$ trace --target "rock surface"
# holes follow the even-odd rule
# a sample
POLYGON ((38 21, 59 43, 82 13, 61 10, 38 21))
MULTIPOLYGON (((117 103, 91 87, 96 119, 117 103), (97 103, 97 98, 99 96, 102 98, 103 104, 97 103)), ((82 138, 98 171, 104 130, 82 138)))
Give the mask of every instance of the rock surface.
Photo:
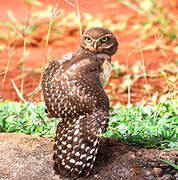
MULTIPOLYGON (((120 143, 116 140, 111 140, 103 139, 101 143, 95 165, 91 174, 88 178, 80 178, 81 180, 84 179, 93 180, 95 179, 102 180, 162 180, 169 179, 178 180, 178 174, 174 168, 157 159, 160 158, 167 160, 175 164, 178 162, 178 151, 174 150, 167 150, 149 149, 132 146, 125 145, 120 143)), ((52 170, 53 164, 52 158, 53 152, 52 148, 53 146, 53 138, 44 138, 14 133, 0 133, 0 180, 51 180, 62 179, 57 176, 54 176, 53 169, 52 170)))

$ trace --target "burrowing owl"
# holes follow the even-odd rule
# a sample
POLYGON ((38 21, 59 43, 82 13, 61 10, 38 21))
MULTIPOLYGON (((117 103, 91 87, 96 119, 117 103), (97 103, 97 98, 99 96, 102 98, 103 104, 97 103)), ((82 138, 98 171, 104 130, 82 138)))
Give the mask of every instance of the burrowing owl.
POLYGON ((49 117, 62 118, 57 127, 54 148, 54 154, 53 158, 54 162, 54 169, 55 173, 60 175, 63 177, 69 177, 76 178, 80 176, 87 176, 92 168, 97 153, 100 135, 106 131, 109 119, 109 100, 103 88, 109 79, 111 71, 111 56, 116 53, 118 44, 117 40, 113 33, 109 30, 104 28, 91 28, 82 35, 79 49, 75 52, 64 56, 62 60, 52 60, 42 76, 42 90, 49 117))

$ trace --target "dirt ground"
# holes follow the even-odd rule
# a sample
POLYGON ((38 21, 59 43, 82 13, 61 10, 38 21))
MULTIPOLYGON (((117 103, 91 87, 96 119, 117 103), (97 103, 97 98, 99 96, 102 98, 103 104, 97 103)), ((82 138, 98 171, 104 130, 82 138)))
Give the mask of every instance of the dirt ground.
MULTIPOLYGON (((178 159, 178 152, 175 150, 168 150, 148 149, 144 148, 125 145, 118 142, 118 140, 103 140, 100 145, 99 151, 97 155, 97 158, 90 176, 87 178, 79 178, 82 179, 94 180, 92 179, 103 180, 178 180, 178 174, 174 168, 163 162, 158 160, 158 158, 162 158, 175 164, 178 159)), ((0 133, 0 180, 17 180, 21 179, 25 180, 29 180, 33 179, 38 180, 56 180, 63 179, 53 175, 55 174, 52 169, 53 165, 52 159, 53 151, 52 149, 53 145, 53 138, 43 138, 16 133, 0 133)))
MULTIPOLYGON (((112 62, 116 61, 125 66, 132 67, 136 62, 141 62, 142 56, 140 50, 130 54, 142 40, 141 40, 137 31, 130 33, 129 32, 137 23, 140 19, 137 13, 133 10, 113 0, 97 0, 99 1, 92 0, 88 1, 80 0, 79 4, 81 16, 83 19, 84 13, 88 13, 95 17, 102 16, 103 19, 109 19, 114 23, 119 22, 118 15, 122 17, 126 16, 130 17, 127 23, 127 27, 123 30, 115 30, 114 32, 116 35, 119 42, 119 48, 117 53, 113 58, 112 62)), ((80 40, 79 30, 71 25, 66 31, 63 37, 56 38, 49 41, 48 49, 45 48, 45 43, 42 37, 46 36, 47 31, 38 32, 35 37, 37 44, 27 44, 28 55, 25 61, 24 91, 24 95, 26 95, 34 90, 40 82, 40 78, 41 74, 38 70, 42 67, 43 62, 48 50, 50 53, 50 57, 53 59, 59 58, 66 53, 76 50, 79 45, 79 38, 80 40)), ((150 76, 145 80, 144 76, 135 81, 132 85, 131 90, 131 103, 135 104, 137 102, 143 99, 148 100, 157 91, 160 97, 164 92, 163 92, 166 85, 164 78, 159 75, 155 77, 151 73, 153 71, 158 71, 162 62, 169 63, 175 62, 178 56, 171 49, 157 49, 149 49, 143 51, 144 64, 146 73, 150 72, 150 76), (145 94, 144 84, 149 84, 150 88, 149 92, 145 94)), ((23 49, 23 43, 20 39, 16 44, 13 52, 4 86, 3 88, 2 95, 3 100, 9 99, 13 101, 20 101, 20 99, 12 84, 11 80, 13 80, 19 89, 21 84, 23 49)), ((20 22, 26 22, 29 14, 29 7, 25 1, 10 1, 0 0, 0 21, 9 21, 9 17, 7 14, 8 9, 12 11, 16 19, 20 22)), ((118 86, 123 82, 123 77, 128 73, 132 74, 131 69, 130 72, 126 72, 119 74, 119 76, 111 79, 106 88, 107 93, 113 100, 113 104, 119 103, 123 104, 127 104, 128 100, 128 90, 120 91, 118 86), (114 88, 109 84, 116 83, 114 88)), ((72 12, 76 12, 76 9, 64 1, 59 1, 55 0, 49 1, 45 0, 41 1, 43 4, 43 8, 47 7, 49 4, 54 6, 59 2, 59 8, 63 9, 66 16, 72 12)), ((1 84, 8 61, 9 57, 9 49, 0 50, 0 80, 1 84)), ((148 45, 155 43, 155 37, 151 36, 141 43, 148 45)), ((33 100, 38 102, 41 101, 40 91, 35 95, 33 100)), ((4 41, 0 41, 1 45, 5 42, 4 41)), ((172 88, 169 87, 166 92, 167 92, 172 88)), ((141 72, 143 75, 143 68, 141 72)), ((167 5, 165 0, 165 5, 167 5)), ((173 10, 177 11, 178 9, 173 10)))

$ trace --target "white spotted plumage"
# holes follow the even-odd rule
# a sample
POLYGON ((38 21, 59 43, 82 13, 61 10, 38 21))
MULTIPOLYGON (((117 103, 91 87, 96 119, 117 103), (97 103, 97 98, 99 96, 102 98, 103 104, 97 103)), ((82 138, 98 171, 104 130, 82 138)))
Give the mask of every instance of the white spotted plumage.
POLYGON ((51 61, 42 76, 42 88, 44 99, 48 113, 48 117, 54 117, 63 119, 59 123, 57 127, 54 148, 54 154, 53 158, 54 162, 54 169, 55 173, 61 175, 62 177, 77 178, 80 176, 87 176, 91 170, 95 161, 99 143, 101 133, 107 132, 106 131, 109 119, 109 100, 103 88, 109 79, 111 71, 111 56, 117 51, 117 40, 111 31, 103 28, 93 28, 83 34, 81 38, 81 45, 78 51, 74 53, 70 53, 65 56, 64 55, 62 60, 55 60, 51 61), (93 43, 86 45, 85 34, 93 40, 93 43), (101 43, 101 38, 107 36, 109 40, 108 43, 101 43), (97 46, 91 47, 98 42, 97 46))

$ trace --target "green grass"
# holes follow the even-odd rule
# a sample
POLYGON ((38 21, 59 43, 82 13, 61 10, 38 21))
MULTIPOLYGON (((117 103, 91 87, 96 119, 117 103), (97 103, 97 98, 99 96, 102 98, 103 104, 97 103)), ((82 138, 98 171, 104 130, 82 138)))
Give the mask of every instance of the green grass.
MULTIPOLYGON (((111 115, 108 130, 102 137, 120 139, 123 143, 134 145, 139 145, 147 147, 172 148, 178 147, 178 102, 174 101, 168 101, 168 102, 160 104, 156 106, 144 106, 139 104, 131 108, 121 107, 118 109, 111 109, 110 111, 111 115)), ((45 111, 45 107, 43 103, 28 103, 24 104, 16 102, 5 101, 4 103, 0 103, 0 132, 10 132, 25 133, 31 135, 46 137, 54 137, 57 124, 59 121, 59 119, 48 119, 45 111)))
POLYGON ((25 133, 31 135, 35 135, 45 137, 54 137, 55 133, 56 126, 59 121, 58 119, 48 119, 45 112, 45 108, 44 104, 40 103, 36 104, 32 103, 20 104, 22 103, 6 101, 4 103, 0 103, 0 132, 10 132, 25 133))
POLYGON ((141 145, 147 147, 155 147, 166 148, 170 147, 171 148, 178 147, 178 102, 174 101, 168 101, 170 102, 161 103, 155 106, 143 106, 140 104, 128 109, 129 108, 122 107, 119 109, 115 109, 111 110, 111 114, 109 126, 108 130, 103 137, 109 137, 119 139, 123 142, 128 144, 141 145))

